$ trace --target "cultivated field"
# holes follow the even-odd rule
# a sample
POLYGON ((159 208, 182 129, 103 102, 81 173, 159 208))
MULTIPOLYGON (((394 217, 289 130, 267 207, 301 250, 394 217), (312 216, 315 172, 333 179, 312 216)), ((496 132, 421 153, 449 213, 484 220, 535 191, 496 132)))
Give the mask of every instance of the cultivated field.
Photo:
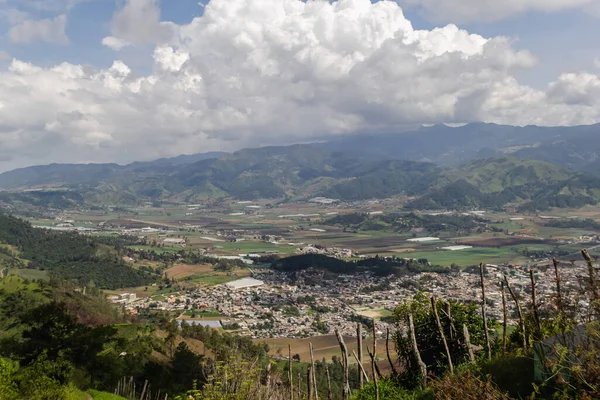
POLYGON ((209 274, 214 273, 212 266, 209 264, 193 265, 181 264, 177 264, 172 267, 164 271, 168 278, 173 278, 179 280, 195 275, 202 274, 209 274))

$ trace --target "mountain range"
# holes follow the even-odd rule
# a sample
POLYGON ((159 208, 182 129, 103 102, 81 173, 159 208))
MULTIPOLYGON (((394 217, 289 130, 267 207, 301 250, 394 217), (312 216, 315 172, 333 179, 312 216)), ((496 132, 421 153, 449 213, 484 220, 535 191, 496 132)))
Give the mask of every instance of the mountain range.
POLYGON ((245 149, 232 153, 206 153, 125 165, 109 164, 57 164, 24 168, 0 174, 0 202, 7 202, 21 195, 20 201, 43 196, 73 203, 132 205, 147 201, 188 203, 210 198, 233 197, 242 200, 265 198, 296 200, 317 196, 333 197, 345 200, 360 200, 404 195, 418 197, 406 207, 426 209, 479 207, 502 207, 513 203, 530 209, 597 204, 600 199, 600 143, 595 139, 600 133, 600 125, 565 128, 513 127, 488 124, 472 124, 456 128, 438 125, 407 133, 347 137, 324 143, 245 149), (55 195, 62 190, 65 196, 55 195))

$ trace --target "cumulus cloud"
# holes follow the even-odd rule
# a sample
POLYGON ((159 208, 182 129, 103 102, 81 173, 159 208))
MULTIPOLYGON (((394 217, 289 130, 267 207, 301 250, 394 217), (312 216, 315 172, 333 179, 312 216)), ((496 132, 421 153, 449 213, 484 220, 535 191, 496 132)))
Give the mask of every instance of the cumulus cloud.
POLYGON ((552 12, 578 8, 591 13, 595 10, 600 8, 600 1, 596 0, 506 0, 502 1, 492 0, 396 0, 399 4, 416 9, 433 21, 445 21, 466 22, 487 20, 491 21, 500 20, 515 15, 531 11, 552 12))
POLYGON ((289 0, 211 0, 202 16, 185 25, 163 25, 153 8, 158 4, 152 0, 130 0, 116 15, 120 27, 111 33, 128 44, 155 42, 152 73, 137 76, 126 64, 117 60, 110 68, 94 70, 89 67, 65 63, 48 69, 16 60, 0 76, 0 161, 0 169, 54 161, 69 162, 131 161, 192 152, 238 149, 242 147, 299 142, 355 132, 381 132, 424 124, 481 121, 512 124, 567 125, 600 122, 600 96, 597 91, 598 76, 593 74, 562 75, 543 92, 519 84, 513 76, 516 71, 534 66, 536 60, 528 51, 515 51, 504 37, 486 38, 449 25, 430 30, 415 30, 396 3, 388 1, 373 3, 369 0, 341 0, 337 2, 289 0), (168 26, 169 34, 160 37, 144 28, 136 34, 121 21, 147 22, 125 10, 134 4, 152 27, 168 26))
POLYGON ((52 19, 35 20, 27 19, 13 26, 9 31, 9 36, 12 42, 17 43, 29 43, 35 41, 42 41, 50 43, 64 44, 68 44, 69 40, 66 33, 67 17, 64 13, 52 19))
POLYGON ((160 9, 158 5, 158 0, 126 0, 122 8, 118 9, 113 17, 111 28, 111 36, 104 39, 103 42, 107 46, 118 50, 128 44, 163 43, 171 39, 175 29, 175 24, 160 21, 160 9))
POLYGON ((103 45, 108 47, 116 51, 118 51, 126 47, 131 45, 131 43, 119 38, 111 36, 110 36, 103 38, 102 43, 103 45))

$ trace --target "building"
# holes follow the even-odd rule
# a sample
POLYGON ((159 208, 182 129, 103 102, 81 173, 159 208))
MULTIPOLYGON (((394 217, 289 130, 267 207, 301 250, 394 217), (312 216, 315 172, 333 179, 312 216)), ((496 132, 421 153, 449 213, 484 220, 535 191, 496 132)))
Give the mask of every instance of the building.
POLYGON ((252 278, 246 277, 248 278, 244 278, 234 281, 230 282, 226 284, 227 287, 233 289, 241 289, 260 286, 264 285, 263 281, 252 278))

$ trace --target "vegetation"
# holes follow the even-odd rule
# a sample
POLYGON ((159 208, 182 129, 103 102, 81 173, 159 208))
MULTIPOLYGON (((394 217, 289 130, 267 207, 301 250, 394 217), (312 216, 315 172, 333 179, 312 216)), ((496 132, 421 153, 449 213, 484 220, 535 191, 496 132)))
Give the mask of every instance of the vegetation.
POLYGON ((338 215, 326 221, 325 224, 343 226, 345 229, 355 231, 388 231, 408 233, 422 229, 432 233, 443 232, 453 232, 457 233, 468 232, 478 227, 485 226, 486 220, 472 216, 456 215, 430 215, 410 213, 403 214, 395 213, 388 213, 380 215, 371 215, 364 213, 352 213, 346 214, 338 215))
POLYGON ((510 157, 498 158, 474 161, 454 170, 444 172, 429 192, 419 199, 411 202, 406 207, 410 209, 470 209, 474 208, 487 209, 500 209, 511 203, 519 203, 522 211, 546 210, 552 207, 578 207, 589 204, 597 204, 600 199, 600 179, 587 175, 570 171, 545 162, 518 159, 510 157))
POLYGON ((338 274, 351 274, 360 271, 368 271, 378 276, 399 275, 411 272, 436 272, 447 273, 452 269, 444 267, 431 265, 427 259, 409 259, 393 257, 381 257, 377 256, 373 258, 362 259, 358 261, 346 261, 318 254, 306 254, 304 255, 292 256, 280 259, 273 262, 271 268, 284 272, 295 272, 304 270, 313 269, 338 274))
POLYGON ((90 284, 101 288, 110 289, 139 286, 154 282, 158 277, 149 272, 135 270, 122 261, 117 252, 103 244, 99 241, 76 233, 56 232, 32 227, 29 223, 13 217, 0 214, 0 242, 12 246, 18 250, 20 259, 27 260, 20 262, 22 268, 46 270, 60 278, 77 280, 81 285, 90 284))

